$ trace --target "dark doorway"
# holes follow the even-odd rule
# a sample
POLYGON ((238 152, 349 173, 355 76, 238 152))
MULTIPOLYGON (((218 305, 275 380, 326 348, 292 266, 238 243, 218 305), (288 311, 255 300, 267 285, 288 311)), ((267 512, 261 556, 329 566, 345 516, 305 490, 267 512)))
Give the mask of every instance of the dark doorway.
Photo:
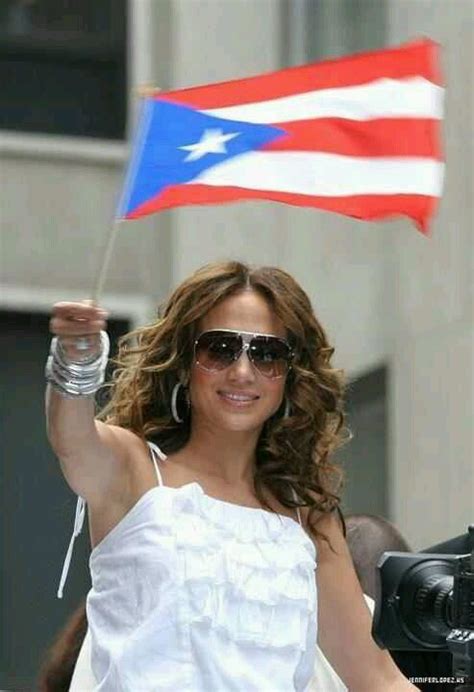
MULTIPOLYGON (((35 682, 42 654, 90 588, 88 565, 90 546, 86 520, 81 535, 76 539, 73 557, 63 599, 56 597, 62 567, 73 528, 76 497, 64 480, 57 460, 50 448, 46 437, 44 411, 44 366, 50 343, 48 328, 49 314, 0 311, 0 374, 1 382, 0 419, 2 445, 0 471, 0 500, 1 504, 0 557, 1 628, 0 633, 0 690, 36 690, 35 682)), ((130 329, 126 320, 108 320, 108 330, 111 340, 111 353, 115 353, 117 337, 130 329)))

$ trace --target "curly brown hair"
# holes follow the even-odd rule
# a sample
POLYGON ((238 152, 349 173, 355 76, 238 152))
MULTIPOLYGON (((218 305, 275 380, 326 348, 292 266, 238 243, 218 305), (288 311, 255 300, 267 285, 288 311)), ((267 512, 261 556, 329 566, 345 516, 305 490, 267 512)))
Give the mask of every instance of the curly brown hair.
POLYGON ((338 510, 346 534, 345 524, 340 507, 341 497, 337 494, 344 481, 344 473, 338 465, 331 463, 330 458, 334 451, 351 438, 350 430, 344 426, 345 415, 343 409, 345 386, 344 371, 331 367, 330 361, 334 351, 314 313, 308 296, 291 275, 277 267, 252 267, 238 261, 207 264, 185 280, 158 310, 157 320, 119 338, 117 355, 112 361, 116 368, 109 383, 110 399, 97 416, 100 420, 129 429, 145 440, 155 441, 167 454, 180 450, 190 438, 191 414, 180 424, 173 419, 169 405, 172 390, 176 383, 188 380, 193 358, 193 344, 198 335, 199 320, 220 301, 242 290, 253 289, 263 296, 286 327, 289 340, 295 354, 286 382, 285 392, 291 406, 291 415, 284 419, 278 411, 264 425, 257 445, 254 477, 255 493, 261 504, 271 510, 263 494, 265 487, 286 507, 309 506, 308 525, 313 535, 329 539, 315 529, 313 518, 315 512, 338 510), (291 487, 295 491, 297 500, 291 495, 291 487))

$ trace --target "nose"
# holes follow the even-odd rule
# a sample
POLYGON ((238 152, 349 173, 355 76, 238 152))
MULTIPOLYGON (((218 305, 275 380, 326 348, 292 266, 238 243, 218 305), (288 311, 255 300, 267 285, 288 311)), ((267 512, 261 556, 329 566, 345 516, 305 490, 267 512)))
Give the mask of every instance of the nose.
POLYGON ((245 344, 239 358, 232 363, 229 369, 229 375, 237 379, 248 379, 253 380, 255 377, 255 369, 248 355, 248 344, 245 344))

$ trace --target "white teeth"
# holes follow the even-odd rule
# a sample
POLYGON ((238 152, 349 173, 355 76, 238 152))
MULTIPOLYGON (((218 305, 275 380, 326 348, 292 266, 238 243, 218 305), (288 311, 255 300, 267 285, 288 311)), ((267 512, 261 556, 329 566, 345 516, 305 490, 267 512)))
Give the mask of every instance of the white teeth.
POLYGON ((258 397, 252 396, 234 394, 223 392, 221 392, 222 396, 223 396, 230 399, 238 401, 250 401, 255 399, 258 397))

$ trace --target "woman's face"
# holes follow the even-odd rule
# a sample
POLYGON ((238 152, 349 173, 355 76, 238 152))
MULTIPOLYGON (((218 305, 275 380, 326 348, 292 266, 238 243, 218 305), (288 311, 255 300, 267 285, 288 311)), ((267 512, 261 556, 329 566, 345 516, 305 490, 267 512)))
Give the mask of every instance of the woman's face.
MULTIPOLYGON (((259 373, 244 351, 239 358, 224 369, 216 372, 207 372, 194 363, 191 369, 189 389, 192 411, 192 426, 203 424, 217 430, 256 432, 260 430, 267 419, 271 417, 280 407, 284 394, 286 376, 276 379, 271 379, 259 373), (237 402, 236 396, 242 397, 237 402)), ((202 318, 199 324, 198 334, 211 329, 227 329, 245 332, 269 334, 286 338, 286 330, 281 320, 276 316, 263 296, 254 290, 246 289, 223 300, 202 318)))

